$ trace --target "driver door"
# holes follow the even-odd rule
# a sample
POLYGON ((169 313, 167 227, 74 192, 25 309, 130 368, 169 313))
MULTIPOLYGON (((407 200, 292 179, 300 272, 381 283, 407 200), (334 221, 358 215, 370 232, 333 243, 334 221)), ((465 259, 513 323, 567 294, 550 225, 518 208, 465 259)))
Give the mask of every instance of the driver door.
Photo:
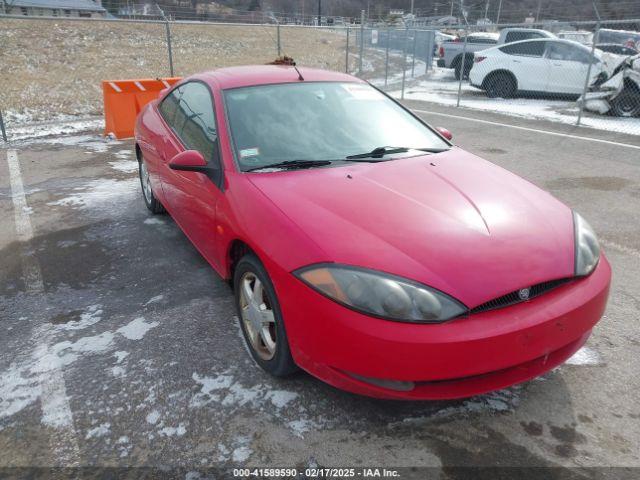
POLYGON ((172 117, 164 117, 169 127, 162 150, 162 186, 168 209, 174 219, 196 247, 214 267, 219 267, 219 257, 216 253, 216 206, 222 197, 222 171, 213 98, 209 86, 200 81, 191 81, 178 87, 160 104, 159 109, 162 114, 164 102, 173 102, 172 117), (209 174, 198 172, 173 170, 168 166, 174 156, 186 150, 195 150, 200 152, 210 166, 214 167, 213 173, 209 174))

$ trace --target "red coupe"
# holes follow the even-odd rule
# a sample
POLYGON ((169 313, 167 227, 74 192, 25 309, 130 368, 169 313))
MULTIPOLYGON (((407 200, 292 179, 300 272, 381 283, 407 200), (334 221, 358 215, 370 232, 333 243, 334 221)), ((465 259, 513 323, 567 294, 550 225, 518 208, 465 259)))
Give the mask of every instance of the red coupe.
POLYGON ((440 399, 466 397, 529 380, 561 364, 582 346, 605 310, 612 271, 588 222, 552 196, 506 170, 452 145, 447 131, 432 128, 400 104, 363 81, 345 74, 288 66, 253 66, 222 69, 185 78, 143 109, 136 124, 135 143, 144 200, 153 214, 166 210, 221 277, 232 280, 240 325, 253 358, 267 372, 282 377, 301 368, 336 387, 369 396, 403 399, 440 399))

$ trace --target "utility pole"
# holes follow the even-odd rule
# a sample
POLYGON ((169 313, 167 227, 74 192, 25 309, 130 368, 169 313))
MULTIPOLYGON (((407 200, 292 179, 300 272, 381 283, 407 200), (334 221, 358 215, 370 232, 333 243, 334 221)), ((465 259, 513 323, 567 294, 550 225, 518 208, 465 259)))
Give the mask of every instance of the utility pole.
POLYGON ((487 20, 488 18, 488 12, 489 8, 490 0, 487 0, 485 10, 484 20, 487 20))
POLYGON ((496 24, 499 24, 500 17, 502 4, 502 0, 499 1, 499 2, 497 14, 496 19, 496 24))
POLYGON ((322 10, 321 4, 321 0, 318 0, 318 18, 317 20, 318 26, 321 26, 321 8, 322 10))
POLYGON ((541 9, 542 0, 539 0, 538 3, 537 11, 535 21, 537 24, 539 20, 539 17, 541 9))
POLYGON ((454 0, 452 0, 451 3, 451 7, 450 16, 453 16, 454 8, 454 0))
POLYGON ((414 0, 411 0, 411 2, 410 13, 413 14, 414 12, 414 0))

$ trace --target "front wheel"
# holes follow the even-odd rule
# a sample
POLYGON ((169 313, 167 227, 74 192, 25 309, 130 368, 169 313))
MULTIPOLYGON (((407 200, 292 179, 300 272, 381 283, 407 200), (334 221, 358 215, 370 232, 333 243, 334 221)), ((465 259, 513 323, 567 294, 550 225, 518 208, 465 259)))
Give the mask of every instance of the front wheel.
POLYGON ((624 117, 632 117, 640 115, 640 90, 635 88, 631 88, 627 86, 618 96, 611 101, 611 111, 615 116, 624 117))
POLYGON ((143 158, 139 158, 139 175, 144 201, 147 208, 154 214, 158 214, 166 212, 163 205, 157 200, 153 193, 150 177, 146 164, 143 158))
POLYGON ((293 360, 291 355, 278 300, 273 286, 267 272, 257 257, 252 254, 247 254, 239 262, 234 273, 234 286, 236 307, 243 336, 251 354, 256 363, 267 372, 278 377, 286 376, 294 372, 298 369, 293 360))

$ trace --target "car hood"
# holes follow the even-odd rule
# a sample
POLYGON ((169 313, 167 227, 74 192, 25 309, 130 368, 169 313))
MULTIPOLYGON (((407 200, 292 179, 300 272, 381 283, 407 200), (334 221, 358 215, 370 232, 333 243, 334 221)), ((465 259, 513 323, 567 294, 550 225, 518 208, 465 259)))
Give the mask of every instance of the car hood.
POLYGON ((340 167, 250 174, 249 178, 283 213, 305 231, 326 254, 326 261, 355 265, 391 273, 418 281, 448 293, 471 308, 501 295, 545 281, 573 276, 574 267, 574 242, 572 211, 549 194, 515 175, 472 154, 454 148, 447 152, 379 163, 355 163, 340 167))

